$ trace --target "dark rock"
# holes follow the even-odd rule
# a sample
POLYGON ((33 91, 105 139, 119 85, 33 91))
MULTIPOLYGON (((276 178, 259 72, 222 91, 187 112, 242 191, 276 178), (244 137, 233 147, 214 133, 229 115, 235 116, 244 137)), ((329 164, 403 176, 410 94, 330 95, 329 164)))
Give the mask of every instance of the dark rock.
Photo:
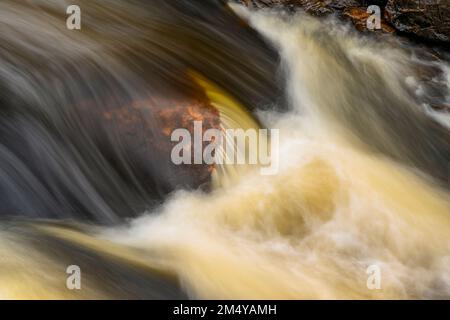
POLYGON ((264 7, 274 7, 281 6, 287 8, 301 7, 307 13, 317 16, 322 16, 333 13, 338 13, 341 17, 350 18, 358 30, 362 31, 366 30, 364 21, 368 16, 365 12, 366 8, 371 5, 378 5, 384 13, 384 17, 382 21, 382 30, 386 32, 393 32, 392 26, 397 30, 423 39, 446 43, 450 43, 450 0, 241 0, 245 5, 259 8, 264 7))
POLYGON ((386 18, 397 30, 415 35, 428 40, 450 42, 450 0, 389 0, 385 8, 386 18))
POLYGON ((444 104, 438 105, 432 104, 431 107, 432 108, 437 111, 446 112, 450 112, 450 105, 448 104, 444 104))
POLYGON ((268 7, 280 7, 289 8, 300 7, 306 12, 313 15, 318 16, 322 16, 333 13, 337 10, 341 10, 347 7, 352 6, 357 6, 361 5, 360 0, 243 0, 239 2, 241 2, 248 6, 259 8, 268 7))

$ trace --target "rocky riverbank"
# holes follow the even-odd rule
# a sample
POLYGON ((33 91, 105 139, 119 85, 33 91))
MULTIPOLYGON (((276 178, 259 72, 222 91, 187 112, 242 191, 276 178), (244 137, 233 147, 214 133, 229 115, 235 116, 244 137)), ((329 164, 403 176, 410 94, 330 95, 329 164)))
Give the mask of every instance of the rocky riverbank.
POLYGON ((445 45, 450 44, 450 0, 342 0, 239 0, 237 1, 252 7, 274 7, 278 6, 290 9, 301 8, 308 13, 317 16, 325 16, 331 14, 336 14, 345 19, 351 19, 358 30, 362 31, 366 31, 366 21, 369 15, 366 12, 368 6, 373 5, 377 5, 381 8, 382 20, 382 30, 385 32, 397 32, 445 45))

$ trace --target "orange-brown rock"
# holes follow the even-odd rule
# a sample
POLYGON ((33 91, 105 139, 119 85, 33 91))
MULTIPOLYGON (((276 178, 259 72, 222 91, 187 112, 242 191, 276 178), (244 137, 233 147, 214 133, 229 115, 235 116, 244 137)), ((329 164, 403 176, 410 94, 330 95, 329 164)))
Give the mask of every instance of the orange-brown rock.
MULTIPOLYGON (((351 7, 344 9, 343 13, 342 13, 344 17, 350 18, 356 29, 360 31, 368 31, 367 26, 367 21, 371 15, 367 11, 367 9, 363 7, 351 7)), ((389 25, 387 21, 383 17, 381 20, 381 31, 387 33, 394 33, 395 29, 389 25)))
POLYGON ((197 187, 209 183, 212 170, 215 166, 204 164, 199 165, 193 164, 174 165, 171 160, 171 150, 178 142, 171 142, 171 134, 176 129, 187 129, 194 137, 194 121, 202 121, 204 131, 211 128, 220 129, 220 120, 218 111, 205 100, 201 101, 190 98, 180 99, 170 99, 160 98, 155 100, 136 100, 126 105, 111 109, 102 114, 103 124, 117 132, 124 148, 128 150, 131 159, 138 163, 138 167, 153 173, 156 168, 156 176, 167 181, 159 181, 163 185, 168 184, 167 190, 172 189, 168 186, 180 186, 197 187))

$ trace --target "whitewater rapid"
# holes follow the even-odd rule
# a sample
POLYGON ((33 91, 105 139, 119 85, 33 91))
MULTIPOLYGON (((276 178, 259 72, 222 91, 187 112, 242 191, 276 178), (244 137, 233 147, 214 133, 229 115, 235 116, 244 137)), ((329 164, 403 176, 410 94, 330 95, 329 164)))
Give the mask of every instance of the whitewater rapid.
POLYGON ((407 122, 386 131, 385 119, 372 109, 380 106, 377 99, 401 103, 389 107, 400 107, 396 112, 410 112, 420 118, 423 111, 411 100, 402 84, 410 70, 411 57, 401 49, 362 38, 331 20, 324 23, 300 14, 293 18, 276 12, 242 13, 280 52, 292 111, 286 114, 267 112, 258 114, 267 127, 281 129, 280 172, 277 176, 264 177, 255 172, 248 174, 235 185, 206 194, 193 192, 178 192, 159 209, 132 222, 131 227, 107 231, 103 236, 113 241, 153 252, 166 259, 167 267, 179 274, 184 288, 195 298, 269 299, 274 298, 336 299, 347 298, 450 298, 450 204, 447 190, 413 168, 407 160, 396 161, 390 157, 394 153, 407 158, 411 151, 389 134, 391 129, 397 134, 405 125, 421 127, 421 123, 408 123, 408 116, 395 120, 407 122), (366 269, 372 265, 380 266, 382 278, 381 290, 368 290, 366 269), (353 113, 352 121, 359 121, 371 127, 370 135, 357 135, 360 123, 352 124, 341 113, 353 113), (344 69, 339 59, 345 59, 349 67, 344 69), (353 83, 358 88, 345 88, 353 83))

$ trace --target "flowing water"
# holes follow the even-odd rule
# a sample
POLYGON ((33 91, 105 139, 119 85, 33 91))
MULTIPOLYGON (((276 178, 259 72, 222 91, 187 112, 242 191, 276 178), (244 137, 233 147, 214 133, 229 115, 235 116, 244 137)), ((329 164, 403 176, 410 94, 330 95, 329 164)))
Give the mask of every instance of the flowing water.
MULTIPOLYGON (((450 102, 449 64, 423 55, 420 48, 402 43, 391 36, 361 36, 333 18, 326 20, 272 10, 252 12, 234 5, 229 8, 219 1, 150 1, 149 8, 140 1, 105 1, 100 5, 80 1, 86 17, 85 30, 77 35, 60 29, 58 13, 65 4, 44 5, 42 0, 29 7, 26 2, 4 1, 0 6, 0 21, 9 28, 1 30, 0 56, 1 120, 0 170, 1 212, 5 217, 0 233, 0 298, 255 298, 315 299, 450 298, 450 136, 446 114, 430 111, 428 101, 437 89, 443 102, 450 102), (256 170, 237 170, 222 183, 223 175, 214 175, 210 189, 186 187, 156 153, 141 168, 130 155, 120 130, 109 135, 109 129, 92 120, 100 109, 108 111, 136 100, 148 101, 154 110, 169 97, 175 101, 192 98, 208 100, 219 110, 223 125, 280 129, 279 174, 265 177, 256 170), (82 291, 66 289, 67 265, 80 265, 82 272, 82 291), (381 270, 381 290, 368 290, 366 269, 376 264, 381 270), (430 83, 421 83, 421 74, 432 71, 436 74, 430 83)), ((160 139, 158 116, 149 115, 150 133, 160 139)))

